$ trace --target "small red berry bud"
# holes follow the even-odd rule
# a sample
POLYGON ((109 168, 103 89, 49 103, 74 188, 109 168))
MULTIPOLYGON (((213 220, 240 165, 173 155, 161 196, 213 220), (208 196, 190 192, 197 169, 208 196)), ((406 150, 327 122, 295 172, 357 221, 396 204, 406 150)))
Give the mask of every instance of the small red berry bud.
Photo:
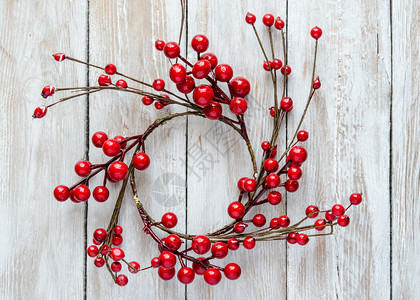
POLYGON ((162 91, 164 89, 165 85, 165 81, 161 79, 155 79, 152 85, 155 90, 158 91, 162 91))
POLYGON ((351 193, 350 199, 350 203, 354 205, 359 205, 362 201, 362 195, 359 193, 353 193, 352 195, 351 193))
POLYGON ((272 67, 275 70, 279 70, 282 66, 283 64, 281 60, 280 59, 276 59, 270 62, 271 69, 272 67))
POLYGON ((299 186, 299 185, 298 181, 289 179, 285 181, 285 187, 286 191, 290 192, 294 192, 298 190, 299 186))
POLYGON ((113 261, 118 261, 123 259, 125 256, 124 251, 122 249, 118 248, 112 248, 110 254, 111 259, 115 260, 113 261))
POLYGON ((345 208, 340 204, 335 204, 332 208, 331 210, 335 216, 339 217, 340 216, 344 215, 345 211, 345 208))
POLYGON ((256 21, 256 16, 253 14, 248 12, 245 18, 246 23, 251 24, 251 25, 255 23, 256 21))
MULTIPOLYGON (((230 217, 234 219, 238 219, 242 218, 245 212, 245 208, 243 204, 241 202, 237 201, 233 202, 228 206, 228 213, 230 217)), ((201 254, 200 252, 199 254, 201 254)))
POLYGON ((302 130, 298 132, 297 135, 297 140, 301 142, 303 142, 307 140, 309 135, 308 136, 308 132, 304 130, 302 130))
POLYGON ((342 215, 337 218, 337 224, 340 226, 344 227, 348 226, 350 222, 350 218, 346 215, 342 215))
POLYGON ((128 174, 128 167, 124 162, 120 161, 114 161, 108 168, 108 174, 111 179, 115 181, 120 181, 126 178, 128 174))
POLYGON ((321 231, 325 229, 326 221, 323 219, 318 219, 314 224, 316 230, 321 231))
POLYGON ((201 54, 201 59, 204 59, 209 61, 211 65, 212 70, 213 69, 218 65, 218 61, 217 56, 212 53, 208 53, 210 52, 206 53, 205 52, 202 56, 201 54))
POLYGON ((179 45, 175 42, 170 42, 166 43, 163 49, 165 56, 167 56, 169 58, 174 58, 178 57, 180 53, 180 49, 179 45))
POLYGON ((313 38, 317 40, 322 36, 322 32, 321 28, 317 27, 313 27, 315 28, 312 28, 310 33, 313 38))
POLYGON ((239 278, 241 274, 241 269, 238 264, 232 263, 230 263, 226 265, 224 269, 224 273, 226 277, 227 278, 231 280, 235 280, 239 278))
POLYGON ((88 176, 91 172, 91 163, 88 161, 80 161, 78 162, 77 162, 74 169, 75 169, 75 172, 78 176, 83 177, 88 176))
POLYGON ((239 222, 234 225, 234 231, 237 233, 243 233, 248 226, 248 225, 243 222, 239 222))
POLYGON ((282 74, 287 76, 290 75, 291 71, 292 71, 290 66, 286 65, 285 64, 282 68, 281 66, 281 72, 282 74))
POLYGON ((230 65, 224 64, 220 64, 214 69, 216 79, 222 82, 228 82, 233 76, 233 70, 230 65))
POLYGON ((247 237, 243 240, 243 244, 244 248, 248 249, 249 250, 253 249, 255 246, 255 239, 252 237, 247 237))
POLYGON ((31 116, 34 118, 42 118, 46 115, 47 111, 47 108, 45 107, 37 107, 34 111, 33 115, 31 116))
POLYGON ((290 225, 290 220, 288 216, 280 216, 278 219, 278 223, 280 227, 286 228, 287 227, 290 225))
POLYGON ((193 96, 193 101, 198 105, 202 107, 204 107, 210 105, 214 97, 214 92, 211 86, 203 84, 203 85, 198 86, 194 89, 193 96))
POLYGON ((195 78, 200 79, 207 77, 211 70, 211 62, 205 59, 201 59, 195 63, 192 70, 192 74, 195 78))
POLYGON ((266 71, 270 71, 271 69, 270 62, 264 61, 263 64, 263 69, 266 71))
POLYGON ((109 197, 109 189, 104 186, 97 186, 93 191, 93 197, 96 201, 101 202, 105 202, 109 197))
POLYGON ((149 156, 145 153, 141 153, 143 152, 135 154, 132 160, 134 167, 139 170, 144 170, 148 168, 150 164, 150 160, 149 156))
POLYGON ((229 83, 229 87, 233 95, 237 97, 241 97, 244 98, 249 94, 251 86, 248 80, 242 77, 234 77, 229 83))
POLYGON ((175 64, 171 66, 169 73, 171 80, 176 84, 184 82, 186 79, 186 71, 185 67, 180 64, 175 64))
POLYGON ((247 192, 254 192, 256 190, 257 186, 257 184, 255 180, 251 178, 248 178, 248 179, 244 181, 244 190, 247 192))
POLYGON ((167 228, 172 228, 176 226, 178 219, 177 221, 177 217, 174 213, 168 212, 163 215, 161 221, 162 225, 167 228))
POLYGON ((114 75, 117 71, 117 69, 115 65, 113 64, 108 64, 104 69, 106 74, 107 73, 109 75, 114 75))
POLYGON ((307 235, 303 233, 302 233, 298 235, 297 234, 296 240, 298 244, 304 246, 302 245, 306 245, 309 241, 309 239, 307 235))
POLYGON ((277 17, 275 21, 274 25, 276 29, 281 30, 284 28, 285 24, 283 20, 279 17, 277 17))
POLYGON ((196 52, 200 53, 205 52, 208 48, 209 44, 209 40, 208 39, 205 35, 199 34, 192 38, 192 42, 191 43, 192 47, 196 52))
POLYGON ((269 150, 271 146, 269 142, 268 141, 264 141, 263 143, 262 141, 261 147, 264 151, 268 151, 269 150))
POLYGON ((64 53, 55 53, 57 54, 53 54, 53 58, 57 61, 59 62, 63 61, 66 57, 64 53))
POLYGON ((127 88, 127 86, 128 86, 126 81, 122 79, 121 79, 116 82, 116 86, 120 88, 127 88))
POLYGON ((96 245, 92 245, 88 247, 87 252, 88 256, 93 257, 97 256, 99 252, 98 247, 96 245))
POLYGON ((43 98, 46 98, 53 95, 55 92, 55 88, 51 86, 46 86, 42 89, 42 93, 41 94, 43 98))
POLYGON ((309 205, 306 209, 305 214, 310 218, 314 218, 318 216, 319 212, 319 210, 317 206, 313 205, 309 205))
POLYGON ((219 102, 214 101, 210 101, 212 102, 208 105, 204 107, 203 112, 206 117, 211 120, 217 120, 222 114, 222 107, 219 102))
POLYGON ((262 21, 265 26, 270 27, 274 24, 274 16, 270 14, 265 14, 263 17, 262 21))
POLYGON ((284 97, 281 101, 280 105, 281 109, 282 109, 286 112, 290 112, 293 108, 293 100, 289 97, 284 97))
POLYGON ((257 227, 261 227, 265 225, 266 223, 266 217, 262 214, 258 214, 254 216, 252 220, 253 224, 257 227))
POLYGON ((70 192, 68 187, 63 185, 58 185, 54 190, 54 196, 58 202, 59 201, 62 202, 62 201, 66 201, 70 196, 70 192))
POLYGON ((110 76, 106 74, 103 74, 98 77, 98 84, 101 86, 108 86, 112 84, 112 82, 110 76))
POLYGON ((162 40, 157 40, 155 43, 155 48, 159 51, 163 51, 163 50, 165 46, 165 42, 162 40))
POLYGON ((277 205, 281 202, 282 198, 280 192, 276 191, 272 191, 268 194, 267 198, 268 202, 272 205, 277 205))
POLYGON ((241 115, 245 113, 248 107, 247 102, 244 98, 239 97, 235 97, 229 104, 229 105, 231 112, 237 115, 241 115))
POLYGON ((117 276, 116 282, 119 286, 123 286, 127 285, 128 281, 128 279, 126 275, 122 274, 121 274, 117 276))

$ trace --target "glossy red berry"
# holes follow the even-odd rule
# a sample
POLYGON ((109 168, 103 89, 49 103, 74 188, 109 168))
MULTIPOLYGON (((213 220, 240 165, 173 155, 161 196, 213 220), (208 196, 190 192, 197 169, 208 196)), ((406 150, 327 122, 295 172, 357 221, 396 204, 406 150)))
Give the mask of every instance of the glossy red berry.
POLYGON ((104 266, 105 262, 104 258, 102 257, 96 257, 94 261, 95 266, 99 268, 103 266, 104 266))
POLYGON ((186 75, 186 70, 184 66, 180 64, 175 64, 171 66, 169 73, 170 79, 176 84, 184 82, 186 79, 187 73, 186 75))
POLYGON ((102 146, 102 149, 105 155, 112 157, 116 155, 120 152, 121 148, 121 146, 119 142, 114 139, 109 139, 105 141, 102 146))
POLYGON ((286 238, 287 242, 291 244, 296 244, 297 240, 296 242, 296 239, 298 235, 297 233, 289 233, 287 237, 286 238))
POLYGON ((244 190, 247 192, 254 192, 256 190, 257 186, 257 184, 255 180, 250 178, 247 178, 244 182, 244 190))
POLYGON ((220 64, 214 69, 216 79, 222 82, 228 82, 233 76, 233 70, 230 65, 224 64, 220 64))
POLYGON ((202 84, 204 85, 197 86, 194 90, 193 95, 193 99, 196 104, 202 107, 205 107, 211 104, 214 97, 214 92, 211 86, 202 84))
POLYGON ((221 259, 226 257, 228 253, 228 249, 227 245, 223 242, 217 242, 212 245, 211 250, 212 256, 216 258, 221 259))
POLYGON ((218 284, 221 280, 221 274, 219 270, 214 268, 209 268, 211 269, 207 269, 204 274, 204 279, 206 283, 210 285, 214 285, 218 284))
MULTIPOLYGON (((199 275, 203 275, 205 273, 206 269, 201 263, 197 262, 194 261, 192 265, 193 271, 194 269, 195 274, 199 275)), ((206 260, 202 263, 206 264, 209 262, 203 257, 199 257, 198 260, 201 261, 206 260)))
POLYGON ((275 21, 274 25, 277 30, 282 30, 284 28, 285 24, 285 22, 279 17, 277 17, 275 21))
POLYGON ((200 34, 195 36, 194 36, 191 43, 192 47, 196 52, 200 53, 205 52, 208 48, 209 44, 209 40, 208 39, 205 35, 200 34))
POLYGON ((161 266, 164 268, 169 269, 175 266, 176 264, 176 259, 175 255, 171 252, 167 251, 163 251, 160 255, 159 258, 161 262, 161 266))
POLYGON ((104 242, 107 236, 107 232, 106 230, 102 228, 99 228, 95 230, 93 236, 94 239, 99 242, 104 242))
POLYGON ((287 227, 290 225, 290 220, 288 216, 280 216, 278 219, 278 223, 280 227, 286 228, 287 227))
POLYGON ((233 202, 228 206, 228 213, 230 217, 234 219, 238 219, 242 218, 245 212, 245 208, 243 204, 241 202, 237 201, 233 202))
POLYGON ((227 245, 230 250, 237 250, 239 248, 240 244, 238 240, 239 239, 234 238, 230 238, 232 239, 229 239, 227 245))
POLYGON ((176 251, 181 247, 182 243, 182 242, 178 235, 172 234, 168 236, 165 239, 164 243, 167 248, 172 251, 176 251))
POLYGON ((214 101, 210 101, 212 102, 208 105, 204 107, 203 112, 206 117, 211 120, 217 120, 222 114, 222 107, 219 102, 214 101))
POLYGON ((163 50, 165 46, 165 42, 162 40, 156 40, 155 44, 155 48, 159 51, 163 51, 163 50))
POLYGON ((93 257, 97 256, 99 252, 98 247, 96 245, 92 245, 87 248, 87 252, 88 256, 93 257))
POLYGON ((180 48, 178 44, 174 42, 170 42, 166 43, 163 49, 163 51, 166 57, 171 58, 175 58, 179 56, 180 52, 180 48))
POLYGON ((237 115, 241 115, 245 113, 248 107, 247 102, 244 98, 239 97, 235 97, 237 98, 232 99, 229 105, 231 112, 237 115))
POLYGON ((296 241, 299 245, 306 245, 309 241, 309 239, 307 235, 303 233, 302 233, 298 235, 297 234, 296 241))
POLYGON ((208 237, 202 235, 198 235, 192 239, 192 243, 191 245, 194 252, 198 254, 203 254, 207 253, 210 249, 211 245, 211 243, 208 237))
POLYGON ((243 233, 248 226, 248 225, 243 222, 237 222, 234 226, 234 231, 237 233, 243 233))
POLYGON ((207 77, 211 70, 211 64, 208 60, 204 59, 201 59, 195 63, 192 70, 192 74, 195 78, 200 79, 207 77))
POLYGON ((86 185, 82 184, 80 184, 73 190, 74 192, 74 197, 79 201, 83 202, 88 200, 91 194, 90 190, 86 185))
POLYGON ((323 219, 319 219, 315 221, 314 225, 316 230, 321 231, 325 229, 326 221, 323 219))
POLYGON ((148 168, 150 164, 150 159, 148 155, 145 153, 142 152, 135 154, 132 160, 133 165, 136 169, 140 170, 144 170, 148 168))
POLYGON ((121 274, 119 275, 118 275, 116 279, 116 283, 120 286, 123 286, 127 285, 128 281, 128 279, 126 275, 122 274, 121 274))
POLYGON ((54 55, 53 53, 53 57, 56 61, 60 62, 63 61, 66 57, 64 53, 55 53, 54 55))
POLYGON ((242 178, 238 180, 237 186, 240 191, 243 192, 245 191, 244 186, 244 182, 249 178, 245 177, 242 177, 242 178))
POLYGON ((249 250, 254 248, 255 246, 255 239, 252 237, 247 237, 243 240, 243 244, 244 248, 248 249, 249 250))
POLYGON ((208 53, 210 52, 206 53, 205 52, 202 56, 201 54, 201 59, 204 59, 209 61, 211 65, 211 69, 213 69, 217 66, 218 62, 217 56, 212 53, 208 53))
POLYGON ((306 149, 301 146, 295 146, 290 150, 289 155, 290 158, 293 162, 301 164, 302 163, 306 161, 307 157, 307 153, 306 149))
POLYGON ((125 256, 124 251, 122 249, 118 248, 112 248, 110 252, 110 256, 114 261, 118 261, 122 260, 125 256))
POLYGON ((231 90, 233 95, 237 97, 245 97, 249 94, 250 90, 250 84, 248 80, 242 77, 235 77, 230 81, 229 86, 231 90))
POLYGON ((129 267, 128 268, 129 272, 130 272, 134 274, 138 273, 140 269, 140 264, 138 263, 139 262, 133 261, 129 263, 129 267))
POLYGON ((186 78, 184 82, 177 84, 176 85, 177 88, 179 92, 186 94, 187 94, 191 93, 194 89, 195 87, 195 83, 194 79, 190 76, 186 76, 186 78))
POLYGON ((124 137, 119 135, 120 136, 115 136, 114 139, 118 142, 120 143, 121 147, 121 149, 125 149, 127 144, 127 142, 126 142, 124 137))
POLYGON ((362 201, 362 195, 359 193, 353 193, 352 195, 351 193, 350 199, 350 203, 354 205, 359 205, 362 201))
POLYGON ((43 118, 46 114, 47 112, 47 108, 45 107, 37 107, 37 109, 36 107, 32 116, 34 118, 43 118))
POLYGON ((155 105, 154 105, 157 110, 160 110, 164 108, 165 106, 163 102, 159 101, 155 102, 155 105))
POLYGON ((105 70, 104 68, 106 74, 110 75, 114 75, 117 71, 117 69, 115 65, 113 64, 108 64, 105 68, 105 70))
POLYGON ((153 259, 152 257, 151 264, 153 268, 157 268, 161 266, 161 262, 159 257, 154 257, 153 259))
POLYGON ((302 172, 300 168, 295 166, 290 166, 287 172, 289 178, 293 180, 297 180, 301 178, 302 174, 302 172))
POLYGON ((224 273, 226 277, 227 278, 231 280, 235 280, 239 278, 241 274, 241 269, 238 264, 232 263, 230 263, 226 265, 224 269, 224 273))
POLYGON ((246 15, 245 19, 246 23, 251 24, 251 25, 255 23, 256 21, 256 16, 253 14, 248 12, 246 15))
POLYGON ((142 103, 147 106, 148 106, 152 104, 154 100, 151 97, 147 96, 143 96, 142 99, 142 103))
POLYGON ((281 109, 285 111, 286 112, 290 112, 293 108, 293 100, 289 97, 284 97, 281 101, 280 105, 281 109))
POLYGON ((270 71, 271 69, 271 62, 264 61, 263 64, 263 69, 266 71, 270 71))
POLYGON ((109 191, 107 187, 103 186, 97 186, 93 191, 93 193, 92 194, 94 199, 99 202, 105 202, 109 197, 109 191))
POLYGON ((153 88, 157 91, 162 91, 165 87, 165 81, 161 79, 155 79, 152 84, 153 88))
POLYGON ((281 202, 282 198, 280 192, 276 191, 272 191, 268 194, 267 199, 269 204, 270 203, 272 205, 277 205, 281 202))
POLYGON ((287 76, 290 75, 291 71, 292 71, 290 66, 286 65, 285 64, 282 68, 281 66, 281 72, 282 74, 287 76))
POLYGON ((312 28, 310 33, 313 38, 317 40, 322 36, 322 32, 321 28, 317 27, 313 27, 315 28, 312 28))
POLYGON ((175 269, 173 268, 169 268, 169 269, 161 267, 159 267, 158 272, 159 277, 164 280, 167 281, 173 278, 175 274, 175 269))
POLYGON ((112 239, 112 244, 113 246, 117 246, 121 245, 123 241, 123 237, 120 235, 114 235, 112 239))
POLYGON ((111 265, 111 269, 113 272, 117 272, 116 273, 121 271, 122 267, 121 263, 117 262, 113 262, 111 265))
POLYGON ((333 222, 336 218, 335 214, 330 210, 326 212, 325 215, 325 219, 329 222, 333 222))
POLYGON ((279 222, 279 218, 274 218, 272 219, 271 219, 270 223, 270 227, 272 230, 276 230, 280 228, 279 222))
POLYGON ((120 88, 124 88, 124 89, 128 87, 127 82, 125 80, 121 79, 116 82, 116 86, 120 88))
POLYGON ((178 280, 182 283, 184 284, 188 284, 192 282, 193 281, 195 277, 195 273, 193 269, 188 267, 183 267, 178 271, 177 276, 178 280))
POLYGON ((337 224, 340 226, 344 227, 348 226, 350 222, 350 218, 346 215, 342 215, 337 218, 337 224))
POLYGON ((298 132, 297 135, 297 140, 301 142, 303 142, 307 140, 308 140, 308 138, 309 136, 307 131, 303 130, 302 130, 298 132))
POLYGON ((108 139, 108 137, 106 133, 99 131, 97 132, 95 132, 92 136, 92 142, 95 147, 100 148, 102 147, 104 142, 108 139))
MULTIPOLYGON (((107 255, 109 251, 109 246, 107 245, 103 245, 101 252, 102 255, 107 255)), ((95 239, 92 240, 96 241, 95 239)))
POLYGON ((108 86, 112 84, 111 78, 110 76, 106 74, 103 74, 98 77, 98 84, 101 86, 108 86))
POLYGON ((299 186, 299 185, 298 181, 289 179, 285 181, 285 187, 286 191, 290 192, 294 192, 298 190, 299 186))
POLYGON ((278 161, 272 158, 268 158, 264 163, 264 168, 268 173, 272 173, 277 171, 279 167, 278 161))
POLYGON ((271 27, 274 23, 274 16, 270 14, 265 14, 262 19, 263 24, 268 27, 271 27))
POLYGON ((271 174, 270 174, 266 177, 265 184, 270 188, 275 188, 279 186, 281 182, 279 175, 273 173, 271 174))
POLYGON ((282 66, 283 64, 281 60, 280 59, 276 59, 270 62, 270 64, 271 68, 275 70, 279 70, 282 66))
POLYGON ((70 196, 70 191, 68 187, 63 185, 58 185, 54 190, 54 196, 56 200, 62 202, 62 201, 66 201, 70 196))
POLYGON ((78 162, 77 162, 74 169, 75 169, 75 172, 78 176, 83 177, 88 176, 91 172, 91 163, 88 161, 80 161, 78 162))
POLYGON ((320 78, 316 78, 313 82, 313 89, 316 90, 320 88, 321 87, 321 83, 319 79, 320 78))
POLYGON ((55 88, 51 86, 46 86, 42 89, 42 93, 41 94, 43 98, 46 98, 53 95, 55 92, 55 88))
POLYGON ((331 210, 335 216, 339 217, 340 216, 344 215, 345 211, 345 207, 344 209, 343 205, 339 204, 335 204, 332 208, 331 210))
POLYGON ((266 223, 266 217, 262 214, 258 214, 254 216, 252 220, 253 224, 257 227, 261 227, 265 225, 266 223))
POLYGON ((306 209, 305 212, 306 216, 308 216, 310 218, 316 218, 318 216, 319 212, 319 210, 317 206, 313 205, 309 205, 306 209))
POLYGON ((169 228, 169 229, 174 227, 177 225, 177 221, 178 221, 177 217, 174 213, 168 212, 163 215, 161 219, 161 222, 164 227, 169 228))
POLYGON ((264 151, 268 151, 269 150, 271 146, 269 142, 268 141, 264 141, 263 143, 262 141, 261 147, 264 151))
POLYGON ((126 178, 128 174, 128 167, 124 162, 120 161, 115 161, 109 166, 108 170, 108 174, 111 179, 115 181, 120 181, 126 178))

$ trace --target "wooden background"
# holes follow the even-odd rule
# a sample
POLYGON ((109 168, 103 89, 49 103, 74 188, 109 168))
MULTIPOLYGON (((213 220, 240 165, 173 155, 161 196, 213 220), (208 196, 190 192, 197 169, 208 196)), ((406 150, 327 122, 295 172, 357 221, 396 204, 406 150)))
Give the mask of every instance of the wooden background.
MULTIPOLYGON (((235 283, 224 279, 215 287, 209 287, 199 277, 187 288, 175 281, 163 282, 153 270, 129 276, 129 284, 123 288, 113 285, 107 270, 94 268, 92 258, 86 258, 85 249, 95 228, 106 226, 112 211, 113 198, 103 205, 90 200, 88 204, 59 203, 53 199, 52 190, 58 184, 72 184, 76 179, 73 170, 74 163, 86 157, 95 162, 104 161, 103 155, 85 142, 94 131, 103 130, 112 135, 131 135, 143 131, 155 118, 176 110, 172 107, 160 111, 142 106, 138 97, 112 93, 102 93, 55 107, 41 120, 31 120, 34 107, 47 103, 39 95, 43 86, 49 84, 59 87, 94 84, 100 72, 69 62, 57 63, 49 55, 60 52, 103 66, 112 61, 123 72, 149 82, 158 77, 167 78, 168 61, 152 47, 155 39, 178 40, 181 9, 179 1, 107 0, 40 1, 2 0, 0 4, 0 60, 2 64, 0 106, 0 202, 0 299, 336 299, 418 299, 420 292, 420 244, 416 237, 420 222, 419 204, 420 0, 266 1, 186 1, 188 12, 182 42, 184 47, 196 33, 205 33, 210 39, 210 50, 218 55, 219 61, 231 64, 236 75, 246 76, 252 84, 248 122, 254 149, 269 136, 271 121, 265 109, 271 105, 271 90, 268 74, 261 69, 263 58, 251 29, 243 20, 248 10, 257 15, 259 30, 262 15, 269 12, 286 19, 289 62, 293 69, 287 92, 294 100, 295 108, 282 132, 279 144, 281 148, 294 131, 306 99, 310 81, 314 42, 309 36, 310 29, 317 24, 325 31, 320 41, 317 74, 321 77, 322 85, 303 124, 311 134, 307 146, 309 155, 300 189, 275 209, 261 208, 270 218, 286 212, 294 221, 302 217, 306 206, 313 203, 325 208, 336 202, 346 202, 350 193, 361 190, 366 202, 350 211, 351 223, 347 229, 338 228, 334 236, 312 240, 305 248, 280 242, 259 245, 252 251, 239 250, 220 263, 239 262, 244 273, 235 283)), ((222 125, 190 117, 174 122, 154 135, 148 144, 153 166, 138 176, 144 203, 152 215, 158 218, 169 209, 179 215, 178 230, 204 234, 228 221, 226 207, 236 193, 236 178, 252 174, 244 143, 222 125)), ((124 228, 124 248, 128 259, 137 259, 144 267, 157 252, 155 244, 143 234, 134 205, 128 196, 123 205, 120 223, 124 228)), ((189 45, 184 54, 195 57, 189 45)), ((275 34, 276 44, 280 50, 280 36, 275 34)))

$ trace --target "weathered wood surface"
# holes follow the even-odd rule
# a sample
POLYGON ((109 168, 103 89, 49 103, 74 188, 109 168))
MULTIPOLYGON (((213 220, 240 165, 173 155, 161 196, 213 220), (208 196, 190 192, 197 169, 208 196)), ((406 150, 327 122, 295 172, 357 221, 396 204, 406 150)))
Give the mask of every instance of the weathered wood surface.
MULTIPOLYGON (((366 202, 350 211, 351 223, 347 229, 337 228, 335 235, 311 240, 305 247, 277 242, 260 244, 252 251, 239 250, 219 263, 238 262, 242 267, 242 277, 234 283, 225 279, 216 287, 208 287, 200 277, 186 288, 175 280, 163 282, 154 270, 129 276, 129 284, 123 288, 113 285, 107 270, 93 267, 93 259, 85 257, 85 244, 91 244, 93 229, 107 226, 113 205, 111 201, 101 204, 91 200, 88 205, 54 202, 51 191, 56 184, 70 184, 77 179, 72 171, 74 163, 88 155, 91 161, 100 162, 105 158, 99 149, 86 145, 86 135, 102 129, 111 135, 130 135, 144 131, 153 120, 170 112, 179 111, 171 106, 161 111, 142 105, 138 96, 114 93, 102 93, 83 99, 53 107, 43 120, 31 120, 34 107, 51 102, 38 96, 43 85, 72 86, 87 84, 87 67, 68 62, 56 63, 49 54, 61 51, 102 66, 112 62, 124 73, 149 82, 156 78, 167 79, 169 62, 153 46, 155 39, 178 40, 181 12, 180 1, 106 1, 88 0, 48 4, 38 1, 4 1, 0 3, 1 83, 0 172, 1 228, 0 299, 211 299, 224 298, 241 299, 415 299, 420 293, 420 246, 415 233, 419 229, 419 126, 420 4, 417 0, 401 1, 303 1, 187 1, 186 30, 181 38, 183 47, 196 33, 205 33, 210 39, 210 51, 234 68, 234 75, 247 77, 252 85, 247 116, 251 140, 259 158, 261 154, 259 145, 271 132, 271 119, 267 114, 272 95, 268 74, 262 70, 263 57, 251 29, 243 20, 247 10, 256 13, 264 45, 270 45, 259 19, 267 12, 282 16, 287 22, 288 61, 293 70, 287 92, 294 100, 294 108, 280 134, 279 147, 283 148, 294 132, 309 91, 314 45, 308 33, 317 24, 325 32, 320 40, 316 74, 321 78, 322 86, 312 104, 302 128, 311 132, 306 145, 309 155, 300 189, 275 209, 259 208, 269 218, 287 213, 293 222, 303 216, 306 205, 315 204, 326 209, 337 201, 345 204, 351 191, 362 191, 366 202)), ((142 200, 156 219, 168 210, 177 213, 180 222, 176 229, 193 233, 208 232, 229 221, 225 208, 236 192, 236 178, 251 175, 252 171, 244 143, 225 126, 191 117, 177 120, 156 131, 147 144, 153 163, 146 173, 136 172, 142 200)), ((157 252, 156 245, 142 232, 137 212, 128 193, 123 204, 120 223, 124 228, 124 248, 128 260, 137 260, 145 267, 157 252)), ((282 59, 280 35, 275 33, 277 56, 282 59)), ((95 84, 99 71, 90 68, 89 83, 95 84)), ((189 45, 185 55, 195 57, 189 45)), ((115 198, 118 187, 110 195, 115 198)))

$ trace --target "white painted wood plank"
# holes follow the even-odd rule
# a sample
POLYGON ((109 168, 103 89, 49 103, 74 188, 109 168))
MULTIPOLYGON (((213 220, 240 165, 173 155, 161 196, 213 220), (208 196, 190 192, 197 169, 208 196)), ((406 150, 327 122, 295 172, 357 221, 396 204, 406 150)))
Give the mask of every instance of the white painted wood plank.
POLYGON ((420 58, 419 54, 420 48, 420 1, 393 1, 392 8, 393 69, 392 138, 392 253, 392 295, 394 299, 416 299, 420 294, 420 255, 420 243, 416 235, 420 228, 420 214, 419 210, 420 188, 419 182, 420 174, 419 148, 420 134, 419 122, 420 118, 420 86, 419 82, 420 72, 420 58))
MULTIPOLYGON (((253 12, 257 17, 257 26, 265 45, 269 49, 268 34, 261 21, 263 14, 268 13, 285 17, 285 2, 267 1, 258 4, 253 1, 189 1, 189 39, 200 33, 207 35, 210 41, 209 51, 216 54, 220 63, 230 64, 234 71, 234 77, 243 76, 251 82, 251 93, 247 98, 249 107, 245 115, 251 141, 260 165, 262 155, 261 142, 270 138, 272 130, 272 120, 268 110, 273 104, 273 90, 269 74, 262 69, 264 58, 251 26, 245 23, 246 12, 253 12)), ((188 232, 202 234, 216 230, 231 221, 227 213, 229 203, 238 199, 237 180, 244 176, 252 177, 253 172, 245 142, 238 135, 225 125, 208 120, 195 119, 190 116, 189 121, 188 148, 188 232)), ((257 244, 254 250, 249 251, 242 247, 236 251, 231 251, 225 259, 213 262, 222 267, 231 262, 238 263, 242 269, 242 275, 237 281, 231 281, 224 277, 215 288, 206 284, 201 276, 197 276, 196 281, 187 288, 187 296, 191 299, 213 299, 224 298, 239 299, 243 297, 249 299, 284 299, 286 295, 285 245, 283 241, 257 244)), ((261 212, 266 214, 268 220, 284 213, 284 204, 276 207, 260 207, 249 213, 249 220, 255 214, 261 212)), ((280 47, 280 33, 274 32, 277 47, 280 47)), ((195 54, 190 46, 189 57, 194 60, 195 54)), ((228 112, 229 108, 223 105, 224 112, 228 112)), ((229 111, 228 116, 233 117, 229 111)), ((277 48, 278 54, 281 48, 277 48)))
MULTIPOLYGON (((156 39, 178 40, 181 11, 180 1, 106 1, 91 1, 90 12, 90 62, 104 66, 108 63, 114 63, 121 72, 152 84, 155 78, 163 78, 171 90, 175 89, 170 83, 168 72, 170 65, 163 53, 154 49, 154 43, 156 39)), ((185 181, 178 176, 185 174, 184 160, 185 156, 185 119, 174 121, 156 131, 146 142, 146 148, 151 160, 151 166, 144 172, 136 172, 139 194, 146 208, 154 218, 159 219, 167 210, 178 214, 179 222, 176 229, 183 231, 185 227, 185 181)), ((155 119, 180 110, 172 106, 157 112, 154 106, 146 107, 141 103, 141 97, 128 94, 115 93, 100 93, 90 98, 90 135, 99 130, 107 132, 110 136, 121 135, 125 136, 143 133, 155 119)), ((105 267, 98 270, 93 264, 93 260, 89 258, 87 271, 88 281, 88 299, 128 299, 132 298, 151 299, 177 299, 184 298, 185 288, 174 279, 167 283, 158 277, 157 270, 149 270, 135 275, 128 273, 126 267, 122 273, 129 277, 129 284, 123 288, 114 284, 105 267)), ((131 192, 128 188, 119 219, 124 229, 122 246, 128 261, 136 260, 144 267, 149 266, 152 258, 160 253, 155 242, 141 231, 143 226, 133 201, 131 192)), ((105 203, 89 202, 88 236, 90 241, 93 231, 99 227, 107 228, 120 184, 116 184, 112 190, 110 199, 105 203)), ((104 161, 105 157, 98 148, 90 147, 90 159, 95 162, 104 161)), ((100 72, 91 70, 90 84, 95 84, 100 72)), ((160 237, 165 236, 157 230, 160 237)))
POLYGON ((0 138, 2 142, 0 149, 0 200, 2 207, 0 212, 1 228, 0 241, 2 246, 0 252, 0 299, 79 299, 83 298, 84 208, 71 202, 59 203, 53 198, 53 188, 59 184, 69 184, 77 178, 73 173, 74 162, 82 158, 84 154, 84 131, 85 111, 83 102, 53 107, 42 120, 32 120, 31 116, 35 108, 52 102, 55 97, 45 100, 39 95, 44 85, 67 86, 75 85, 86 77, 86 68, 65 63, 56 63, 50 54, 61 51, 81 57, 85 57, 86 11, 86 1, 58 2, 54 5, 41 1, 1 1, 0 6, 0 59, 2 63, 0 108, 2 117, 0 121, 0 138))
POLYGON ((317 73, 321 77, 322 87, 315 97, 303 126, 310 134, 310 139, 306 144, 309 154, 308 160, 303 167, 304 177, 301 181, 301 188, 294 194, 288 197, 288 214, 294 220, 303 216, 307 205, 316 204, 322 209, 329 208, 335 203, 349 204, 348 197, 353 192, 362 192, 365 200, 359 207, 353 207, 349 212, 351 222, 348 228, 337 228, 334 237, 313 238, 305 248, 295 245, 288 246, 288 296, 292 299, 353 299, 388 298, 390 289, 389 204, 389 151, 390 55, 389 4, 377 1, 343 1, 336 3, 325 1, 289 2, 289 61, 294 72, 290 79, 289 95, 295 100, 294 111, 289 120, 288 133, 290 138, 293 134, 308 96, 312 71, 313 52, 315 43, 309 34, 311 28, 317 25, 323 29, 324 33, 320 40, 317 73))

